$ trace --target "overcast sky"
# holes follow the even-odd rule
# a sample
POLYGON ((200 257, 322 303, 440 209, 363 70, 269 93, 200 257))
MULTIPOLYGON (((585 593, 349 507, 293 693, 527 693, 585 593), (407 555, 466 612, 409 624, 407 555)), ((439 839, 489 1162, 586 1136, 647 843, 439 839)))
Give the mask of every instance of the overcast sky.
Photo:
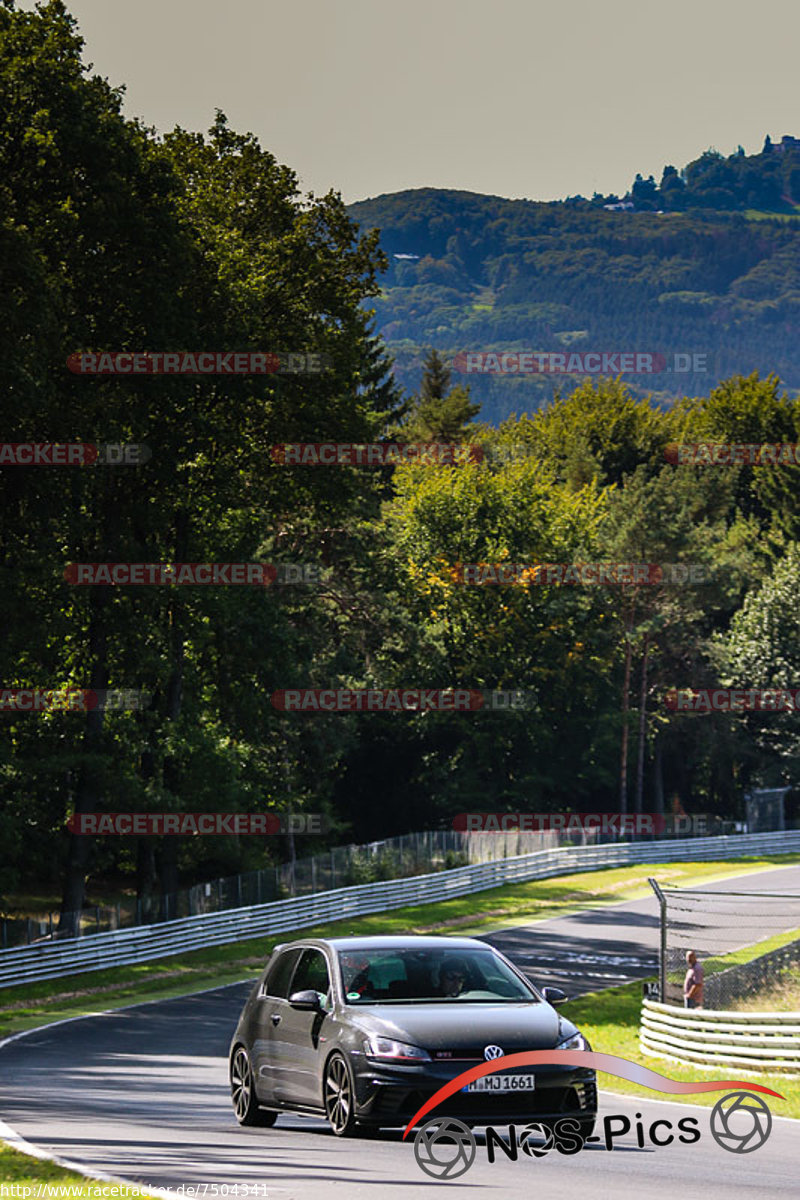
POLYGON ((760 150, 765 136, 800 135, 797 71, 800 0, 479 0, 67 0, 86 42, 85 56, 112 84, 127 84, 125 112, 165 131, 176 125, 206 131, 218 106, 236 129, 255 133, 264 147, 297 172, 302 190, 340 190, 346 202, 407 188, 433 186, 541 200, 626 190, 637 171, 659 177, 665 162, 680 167, 710 145, 728 155, 741 143, 749 154, 760 150))

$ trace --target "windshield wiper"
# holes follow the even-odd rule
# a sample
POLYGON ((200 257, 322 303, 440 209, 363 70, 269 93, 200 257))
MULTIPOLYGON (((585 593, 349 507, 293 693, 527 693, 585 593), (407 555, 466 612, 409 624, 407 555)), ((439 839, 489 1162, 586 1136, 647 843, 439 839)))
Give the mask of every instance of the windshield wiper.
POLYGON ((464 1004, 504 1004, 537 1003, 542 1002, 536 997, 519 997, 475 998, 469 999, 456 996, 457 997, 431 997, 375 999, 348 1002, 351 1006, 392 1005, 457 1003, 464 1004))

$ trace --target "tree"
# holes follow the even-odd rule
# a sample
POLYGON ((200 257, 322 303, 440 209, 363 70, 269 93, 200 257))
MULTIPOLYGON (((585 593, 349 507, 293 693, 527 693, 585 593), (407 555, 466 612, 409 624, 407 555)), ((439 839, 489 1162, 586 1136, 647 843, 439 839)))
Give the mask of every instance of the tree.
MULTIPOLYGON (((728 634, 718 634, 714 641, 713 658, 719 671, 721 687, 796 690, 800 672, 800 612, 796 600, 800 579, 800 543, 791 543, 768 577, 747 596, 741 609, 735 614, 728 634)), ((741 755, 745 760, 751 780, 768 786, 798 783, 796 764, 800 750, 796 712, 764 709, 729 718, 738 728, 741 755)))
MULTIPOLYGON (((294 174, 219 115, 207 138, 178 130, 161 140, 120 115, 120 95, 84 68, 74 21, 57 0, 33 14, 0 7, 0 78, 5 89, 0 129, 7 236, 20 252, 9 296, 14 309, 37 322, 36 334, 9 348, 2 423, 22 441, 145 442, 153 451, 152 461, 138 470, 45 471, 25 467, 2 473, 4 527, 0 549, 9 584, 0 598, 4 618, 22 615, 4 649, 6 681, 145 688, 154 699, 146 713, 61 715, 26 725, 13 718, 1 794, 19 837, 48 840, 51 868, 64 870, 61 933, 73 933, 93 864, 120 862, 122 851, 64 832, 64 816, 125 800, 132 808, 236 807, 278 798, 262 777, 287 740, 268 698, 300 662, 329 662, 331 622, 309 620, 307 597, 262 590, 67 588, 61 575, 66 562, 261 561, 261 555, 324 554, 324 529, 360 520, 380 503, 379 487, 355 470, 291 473, 271 463, 269 445, 305 435, 347 441, 370 441, 400 406, 387 359, 363 308, 385 263, 376 233, 359 235, 336 194, 300 201, 294 174), (329 356, 332 368, 320 377, 164 378, 77 378, 65 370, 65 358, 79 348, 174 347, 314 350, 329 356), (27 773, 38 822, 33 833, 15 794, 27 773)), ((138 873, 144 882, 154 856, 165 892, 175 889, 181 862, 200 853, 167 837, 153 857, 146 846, 138 873)), ((316 758, 318 799, 337 757, 326 761, 321 746, 316 758)))
POLYGON ((467 427, 480 410, 480 405, 470 402, 469 388, 460 385, 450 388, 451 371, 435 349, 431 349, 423 365, 423 376, 418 398, 413 401, 409 415, 399 427, 399 435, 403 441, 411 442, 422 441, 459 442, 465 440, 469 432, 467 427))

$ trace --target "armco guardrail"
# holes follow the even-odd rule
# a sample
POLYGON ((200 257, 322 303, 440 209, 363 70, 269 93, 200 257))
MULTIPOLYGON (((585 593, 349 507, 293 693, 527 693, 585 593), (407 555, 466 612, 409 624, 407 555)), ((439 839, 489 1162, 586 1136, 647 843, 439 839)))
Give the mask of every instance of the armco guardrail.
POLYGON ((25 946, 0 953, 0 988, 165 957, 197 949, 306 928, 325 921, 338 920, 457 897, 510 883, 621 865, 682 860, 707 860, 800 850, 800 831, 558 848, 407 878, 376 882, 222 912, 201 914, 172 921, 25 946))
POLYGON ((758 1073, 767 1069, 794 1072, 800 1071, 800 1012, 759 1013, 701 1009, 688 1010, 644 999, 640 1030, 640 1050, 650 1057, 664 1058, 687 1065, 700 1065, 710 1067, 734 1067, 741 1071, 758 1073))

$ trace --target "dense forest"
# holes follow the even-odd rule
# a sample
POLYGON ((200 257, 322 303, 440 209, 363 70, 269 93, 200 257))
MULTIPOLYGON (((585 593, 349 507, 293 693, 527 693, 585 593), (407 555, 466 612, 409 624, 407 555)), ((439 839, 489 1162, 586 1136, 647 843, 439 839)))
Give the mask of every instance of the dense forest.
MULTIPOLYGON (((622 202, 616 197, 573 198, 556 203, 515 200, 433 188, 414 189, 353 204, 347 210, 364 230, 378 228, 390 264, 375 302, 378 330, 396 357, 396 380, 408 389, 418 389, 426 347, 433 346, 452 357, 462 351, 645 352, 664 355, 667 369, 653 374, 625 375, 634 392, 666 407, 682 394, 701 395, 732 374, 775 373, 794 394, 800 385, 800 142, 787 136, 774 147, 768 138, 761 155, 724 157, 710 150, 680 172, 667 166, 660 186, 639 177, 622 202)), ((487 420, 497 421, 538 405, 580 384, 580 366, 577 374, 501 375, 464 375, 487 420)))
POLYGON ((326 812, 331 843, 447 826, 463 810, 656 810, 679 800, 687 811, 740 815, 747 785, 797 784, 798 723, 794 712, 676 713, 664 699, 674 687, 800 685, 800 467, 793 465, 698 466, 674 463, 673 442, 800 442, 800 405, 780 384, 797 360, 796 232, 789 225, 698 213, 675 216, 596 212, 427 190, 354 206, 360 229, 337 194, 303 198, 293 171, 219 115, 206 136, 177 129, 163 136, 121 115, 121 95, 82 64, 82 40, 61 2, 25 14, 0 0, 0 263, 0 403, 7 442, 146 443, 151 455, 141 466, 2 466, 0 548, 3 687, 142 688, 153 700, 139 711, 0 712, 0 901, 39 880, 60 881, 65 912, 78 908, 97 879, 126 878, 141 894, 260 865, 289 852, 280 837, 82 837, 66 829, 71 815, 97 811, 326 812), (495 378, 487 404, 433 347, 540 342, 555 330, 629 345, 714 350, 730 377, 659 406, 616 379, 588 379, 544 405, 528 406, 518 380, 495 378), (75 352, 171 350, 316 352, 332 364, 322 376, 77 376, 66 364, 75 352), (296 713, 277 710, 270 698, 278 689, 323 687, 524 689, 537 693, 536 709, 489 712, 296 713), (69 563, 312 563, 315 582, 281 587, 72 586, 69 563), (700 581, 627 586, 463 586, 458 563, 644 562, 701 566, 700 581), (454 465, 288 466, 269 452, 279 442, 369 443, 379 440, 477 442, 488 452, 454 465), (404 395, 385 343, 426 343, 418 387, 404 395), (387 257, 419 252, 420 262, 387 257))

